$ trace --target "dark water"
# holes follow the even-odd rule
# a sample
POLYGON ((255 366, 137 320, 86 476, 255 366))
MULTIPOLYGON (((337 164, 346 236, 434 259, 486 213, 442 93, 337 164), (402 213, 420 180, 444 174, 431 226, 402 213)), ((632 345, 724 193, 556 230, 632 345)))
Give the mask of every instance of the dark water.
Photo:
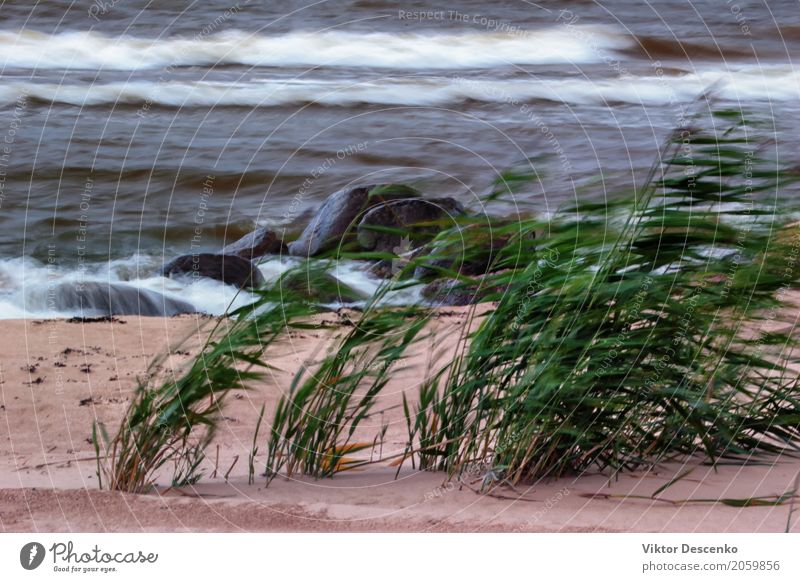
MULTIPOLYGON (((472 206, 505 169, 527 165, 539 176, 518 198, 544 212, 577 197, 602 197, 639 187, 665 136, 705 87, 716 86, 715 107, 744 108, 763 121, 777 143, 777 154, 791 160, 799 143, 800 84, 793 60, 800 55, 800 10, 796 1, 743 1, 705 0, 648 3, 635 0, 600 2, 451 1, 444 5, 366 0, 320 2, 306 8, 302 2, 118 2, 5 2, 0 5, 0 167, 0 258, 56 256, 62 266, 82 258, 99 262, 139 255, 159 256, 187 250, 198 223, 202 225, 202 246, 217 249, 222 238, 243 234, 255 223, 285 224, 304 220, 327 194, 351 182, 400 181, 414 183, 430 194, 451 194, 472 206)), ((713 106, 701 101, 690 108, 701 114, 713 106)))

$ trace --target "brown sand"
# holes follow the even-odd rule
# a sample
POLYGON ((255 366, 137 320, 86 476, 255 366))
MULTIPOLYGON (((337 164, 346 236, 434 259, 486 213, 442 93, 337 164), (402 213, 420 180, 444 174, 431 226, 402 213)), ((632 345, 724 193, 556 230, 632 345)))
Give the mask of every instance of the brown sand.
MULTIPOLYGON (((298 365, 346 331, 344 325, 318 331, 295 332, 271 352, 270 361, 278 370, 261 384, 229 400, 216 442, 220 447, 209 455, 206 476, 194 490, 166 490, 146 496, 98 491, 90 429, 96 417, 111 428, 117 425, 136 382, 154 356, 171 347, 173 353, 162 373, 181 367, 205 336, 201 329, 211 320, 192 316, 171 319, 122 317, 106 322, 3 321, 0 358, 0 531, 595 531, 780 532, 786 529, 789 506, 733 508, 719 503, 675 504, 662 501, 608 497, 626 494, 648 496, 686 467, 676 464, 645 473, 626 474, 609 484, 606 475, 591 474, 516 489, 497 488, 491 497, 445 481, 442 474, 415 471, 407 465, 395 480, 395 470, 383 463, 321 481, 277 478, 265 489, 263 477, 254 485, 247 485, 247 461, 258 411, 266 403, 267 413, 261 437, 263 451, 272 410, 298 365), (239 456, 226 482, 222 476, 239 456), (217 477, 209 477, 217 462, 217 477)), ((799 460, 786 458, 745 466, 725 466, 714 471, 693 460, 687 464, 699 467, 662 495, 668 500, 736 498, 786 493, 800 470, 799 460)), ((411 359, 416 369, 398 371, 376 407, 385 410, 365 421, 364 434, 376 434, 384 423, 389 424, 383 458, 402 450, 406 424, 399 406, 403 389, 415 393, 415 382, 434 349, 424 344, 411 359)), ((441 314, 433 324, 438 336, 437 350, 453 349, 453 332, 464 317, 462 310, 441 314)), ((800 510, 793 519, 793 531, 800 531, 800 510)))

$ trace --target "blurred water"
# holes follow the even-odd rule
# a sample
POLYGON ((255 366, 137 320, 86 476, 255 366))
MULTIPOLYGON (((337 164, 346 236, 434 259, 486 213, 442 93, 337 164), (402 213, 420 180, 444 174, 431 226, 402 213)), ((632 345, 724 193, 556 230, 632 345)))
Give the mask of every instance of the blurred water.
POLYGON ((505 169, 523 166, 537 177, 515 196, 519 205, 544 213, 578 197, 603 197, 638 189, 664 138, 689 109, 701 115, 716 107, 744 109, 763 124, 759 131, 775 139, 774 155, 790 161, 798 150, 800 86, 793 56, 800 55, 800 14, 796 2, 703 0, 648 3, 631 0, 603 2, 453 1, 435 10, 423 2, 327 1, 306 8, 302 2, 145 1, 123 0, 76 4, 67 0, 34 3, 0 2, 0 258, 49 260, 68 270, 80 263, 100 266, 142 255, 156 262, 187 251, 201 229, 200 250, 214 250, 258 224, 302 223, 329 193, 351 182, 404 181, 434 196, 452 195, 473 208, 505 169), (713 88, 714 102, 696 99, 707 88, 713 88))

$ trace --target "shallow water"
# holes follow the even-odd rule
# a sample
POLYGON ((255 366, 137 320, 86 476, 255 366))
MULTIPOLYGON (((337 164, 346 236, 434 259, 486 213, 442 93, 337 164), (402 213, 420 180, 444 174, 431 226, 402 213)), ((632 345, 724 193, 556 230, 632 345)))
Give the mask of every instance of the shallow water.
POLYGON ((119 265, 147 264, 121 277, 138 285, 190 297, 199 309, 218 313, 234 291, 208 281, 190 289, 152 275, 163 259, 188 251, 198 225, 202 230, 202 250, 215 250, 259 224, 301 224, 328 194, 346 184, 392 180, 412 183, 431 195, 453 195, 472 208, 504 170, 522 165, 538 177, 515 197, 520 206, 547 213, 576 198, 601 198, 639 188, 666 135, 690 111, 701 115, 713 107, 745 109, 775 136, 775 155, 794 160, 800 139, 800 77, 793 61, 800 53, 800 12, 795 1, 592 2, 454 1, 434 10, 420 2, 328 1, 306 8, 302 2, 180 2, 108 1, 78 6, 65 0, 35 3, 2 2, 0 11, 0 318, 41 313, 31 295, 40 292, 49 275, 117 280, 119 265), (714 103, 697 97, 710 89, 714 103))

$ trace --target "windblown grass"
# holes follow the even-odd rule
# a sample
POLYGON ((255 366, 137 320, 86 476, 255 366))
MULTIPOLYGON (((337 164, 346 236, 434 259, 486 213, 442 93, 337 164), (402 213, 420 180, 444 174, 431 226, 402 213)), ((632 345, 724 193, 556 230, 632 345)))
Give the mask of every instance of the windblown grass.
POLYGON ((468 464, 487 459, 511 482, 576 473, 592 466, 622 470, 700 452, 713 462, 721 458, 748 459, 751 455, 796 450, 800 429, 797 374, 787 369, 797 343, 789 334, 767 328, 782 320, 791 325, 795 320, 781 311, 783 294, 798 283, 797 261, 800 235, 784 211, 755 201, 775 192, 789 176, 757 157, 747 137, 736 127, 721 136, 675 134, 645 191, 631 203, 577 206, 547 222, 521 221, 517 239, 536 231, 536 250, 511 244, 501 249, 494 274, 480 282, 494 290, 497 304, 467 341, 463 355, 448 365, 446 383, 434 396, 427 387, 418 396, 423 403, 410 436, 425 445, 426 466, 453 472, 468 464), (438 428, 433 440, 429 428, 438 428))
MULTIPOLYGON (((479 317, 475 306, 469 313, 452 359, 428 371, 416 392, 403 395, 409 439, 400 459, 454 475, 479 462, 501 481, 511 483, 578 473, 591 467, 616 472, 701 453, 713 464, 727 458, 742 463, 754 456, 795 451, 800 437, 800 405, 797 374, 790 369, 797 345, 785 306, 786 292, 800 283, 800 232, 773 196, 798 175, 762 158, 743 120, 722 112, 727 131, 690 129, 672 135, 645 188, 630 199, 579 204, 548 217, 497 221, 465 216, 457 225, 442 225, 429 253, 405 260, 401 271, 368 302, 361 317, 329 355, 303 365, 276 410, 268 433, 266 469, 268 480, 279 474, 326 477, 370 462, 364 452, 382 444, 385 426, 374 437, 364 436, 363 422, 373 411, 379 394, 404 366, 408 350, 425 336, 430 307, 389 308, 380 303, 389 289, 404 285, 413 273, 453 277, 456 287, 492 303, 479 317)), ((218 331, 182 377, 154 386, 142 383, 118 433, 97 452, 107 459, 101 470, 110 489, 146 491, 165 462, 176 463, 174 483, 196 481, 225 393, 260 377, 266 346, 277 340, 287 326, 301 326, 317 309, 308 295, 278 286, 261 292, 259 302, 236 313, 232 324, 218 331)), ((339 257, 391 259, 393 255, 355 252, 351 245, 338 248, 339 257)), ((503 183, 486 201, 494 202, 510 184, 503 183)), ((252 477, 257 446, 254 441, 248 465, 252 477)), ((513 187, 525 181, 512 175, 513 187)))
MULTIPOLYGON (((305 327, 304 320, 319 310, 307 302, 282 302, 278 288, 262 292, 258 301, 238 310, 216 324, 199 354, 178 376, 160 380, 159 369, 166 360, 168 353, 153 362, 146 377, 140 380, 134 396, 117 431, 110 437, 102 424, 94 423, 93 438, 98 461, 98 476, 101 485, 113 490, 140 493, 150 491, 165 467, 172 466, 172 486, 181 486, 194 483, 200 479, 206 450, 213 439, 225 398, 231 391, 246 389, 249 382, 260 379, 269 365, 263 356, 266 349, 290 327, 305 327)), ((254 444, 252 456, 258 451, 254 444)))
POLYGON ((364 462, 346 455, 375 447, 376 440, 353 442, 354 435, 362 420, 369 417, 377 396, 393 376, 401 371, 405 352, 419 337, 427 322, 426 314, 418 306, 392 310, 369 308, 333 352, 314 368, 303 367, 296 375, 288 395, 280 399, 272 425, 272 436, 268 447, 267 474, 271 479, 283 469, 290 476, 296 473, 318 477, 331 476, 337 472, 355 467, 364 462))

